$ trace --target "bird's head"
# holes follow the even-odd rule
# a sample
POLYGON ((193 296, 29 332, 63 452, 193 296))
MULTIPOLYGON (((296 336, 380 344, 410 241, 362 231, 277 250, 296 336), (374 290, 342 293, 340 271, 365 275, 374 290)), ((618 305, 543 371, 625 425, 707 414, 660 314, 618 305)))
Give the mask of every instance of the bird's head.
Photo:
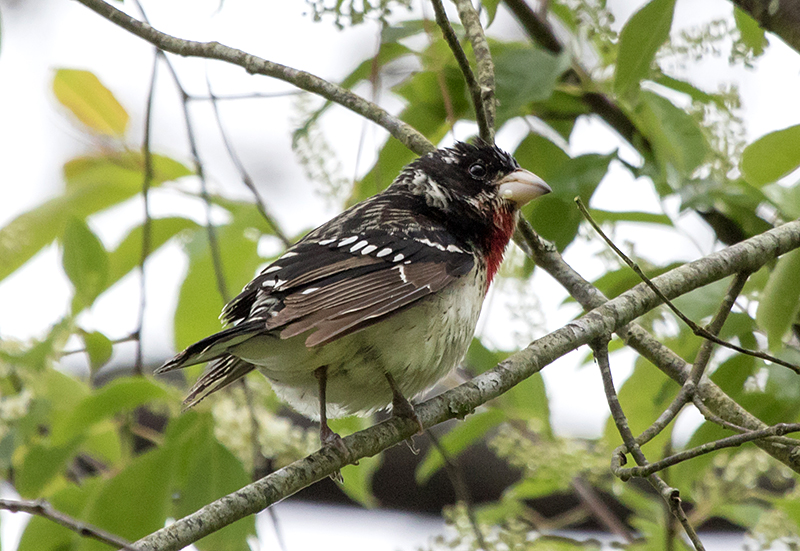
POLYGON ((466 208, 478 211, 483 215, 494 209, 515 210, 532 200, 551 191, 550 187, 538 176, 522 168, 512 156, 495 146, 481 141, 475 144, 459 142, 452 148, 439 149, 420 158, 406 167, 398 181, 408 188, 411 192, 424 198, 427 205, 434 209, 445 211, 451 208, 459 209, 466 208))
POLYGON ((503 249, 512 232, 517 210, 526 203, 551 191, 550 187, 540 178, 531 172, 521 168, 513 157, 496 146, 480 141, 474 144, 460 142, 451 148, 438 149, 418 159, 406 167, 396 183, 423 200, 430 216, 437 218, 457 234, 469 236, 468 240, 480 245, 493 246, 501 240, 503 249))

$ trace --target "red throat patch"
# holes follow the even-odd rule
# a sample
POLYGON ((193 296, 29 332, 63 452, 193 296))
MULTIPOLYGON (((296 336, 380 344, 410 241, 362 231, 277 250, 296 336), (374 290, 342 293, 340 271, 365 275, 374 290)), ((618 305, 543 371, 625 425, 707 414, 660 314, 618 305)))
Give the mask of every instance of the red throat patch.
POLYGON ((503 259, 506 247, 514 232, 516 224, 516 217, 514 211, 503 209, 498 209, 494 214, 493 220, 494 230, 488 238, 486 242, 486 251, 487 273, 486 292, 488 292, 489 287, 503 259))

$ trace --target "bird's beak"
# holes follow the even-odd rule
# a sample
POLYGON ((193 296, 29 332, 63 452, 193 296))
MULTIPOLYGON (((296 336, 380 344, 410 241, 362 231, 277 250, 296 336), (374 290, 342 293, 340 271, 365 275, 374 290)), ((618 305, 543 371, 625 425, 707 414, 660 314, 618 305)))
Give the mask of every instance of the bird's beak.
POLYGON ((500 197, 515 203, 517 207, 521 207, 530 201, 551 192, 551 188, 539 177, 531 172, 521 168, 519 168, 502 178, 498 183, 500 197))

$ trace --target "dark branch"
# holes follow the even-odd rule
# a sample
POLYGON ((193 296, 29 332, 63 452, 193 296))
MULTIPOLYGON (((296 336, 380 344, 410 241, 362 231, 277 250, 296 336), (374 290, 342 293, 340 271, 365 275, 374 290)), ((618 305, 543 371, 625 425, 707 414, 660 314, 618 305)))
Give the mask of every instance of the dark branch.
POLYGON ((443 35, 457 62, 467 84, 475 110, 480 138, 490 142, 493 132, 487 118, 480 86, 471 69, 467 57, 462 48, 448 19, 441 0, 431 0, 434 8, 436 21, 442 31, 443 35))
POLYGON ((217 42, 200 42, 181 39, 159 31, 148 24, 131 17, 103 0, 77 0, 81 3, 108 20, 166 52, 188 57, 195 57, 221 60, 241 67, 250 73, 261 74, 288 82, 301 89, 318 95, 347 108, 384 128, 394 137, 415 153, 422 155, 435 149, 434 145, 415 129, 387 112, 378 106, 343 88, 309 73, 266 60, 237 49, 226 46, 217 42))
POLYGON ((16 500, 0 499, 0 509, 9 511, 13 513, 22 512, 48 519, 84 537, 94 539, 112 546, 126 550, 136 551, 128 541, 116 535, 74 518, 53 508, 49 502, 42 500, 16 500))
MULTIPOLYGON (((328 446, 243 488, 156 532, 137 542, 139 550, 164 551, 177 550, 235 521, 255 513, 340 469, 345 465, 364 457, 372 456, 410 437, 420 429, 412 420, 396 417, 342 439, 348 453, 335 446, 328 446)), ((499 396, 561 356, 615 330, 620 330, 634 319, 660 304, 658 297, 643 283, 556 331, 535 341, 494 368, 457 387, 416 406, 415 410, 423 426, 427 428, 449 419, 466 416, 482 404, 499 396)), ((800 221, 794 221, 661 275, 654 281, 671 297, 678 296, 740 271, 754 271, 774 258, 800 246, 800 221)), ((784 457, 784 461, 791 466, 791 459, 784 457)))

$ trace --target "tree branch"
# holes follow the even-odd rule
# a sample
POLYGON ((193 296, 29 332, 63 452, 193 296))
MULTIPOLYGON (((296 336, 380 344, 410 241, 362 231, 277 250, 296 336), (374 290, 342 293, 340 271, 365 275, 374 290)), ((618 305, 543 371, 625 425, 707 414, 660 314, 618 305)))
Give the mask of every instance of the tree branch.
MULTIPOLYGON (((328 446, 241 489, 216 501, 137 542, 137 549, 167 551, 179 549, 239 519, 259 511, 361 458, 374 455, 410 437, 419 430, 418 425, 409 419, 396 417, 342 439, 347 453, 335 446, 328 446)), ((427 428, 449 419, 463 417, 482 404, 499 396, 561 356, 599 337, 619 329, 660 304, 658 297, 643 283, 554 332, 533 342, 492 369, 457 387, 416 406, 415 410, 423 427, 427 428)), ((800 246, 800 221, 794 221, 675 269, 653 280, 670 299, 740 271, 754 271, 776 257, 800 246)))
POLYGON ((84 537, 97 540, 117 548, 121 548, 125 550, 135 550, 128 541, 116 535, 74 518, 53 508, 51 504, 44 500, 18 500, 0 499, 0 509, 7 510, 13 513, 22 512, 48 519, 84 537))
MULTIPOLYGON (((608 300, 597 288, 583 278, 570 266, 565 262, 553 244, 541 238, 535 233, 527 222, 521 219, 514 240, 529 254, 534 258, 537 266, 545 270, 560 283, 579 304, 587 311, 605 304, 608 300)), ((690 377, 691 366, 674 352, 654 338, 635 322, 620 327, 615 331, 625 343, 682 386, 690 377)), ((746 410, 709 379, 703 379, 695 391, 695 398, 709 411, 723 419, 727 423, 749 430, 759 430, 768 426, 746 410)), ((797 448, 776 443, 770 440, 758 440, 754 443, 773 457, 800 473, 800 455, 794 452, 797 448)), ((800 224, 796 221, 790 224, 800 224)))
MULTIPOLYGON (((640 468, 648 467, 649 463, 632 433, 614 387, 608 357, 608 349, 609 335, 603 335, 594 340, 590 345, 601 372, 603 384, 611 414, 624 443, 614 454, 614 460, 624 465, 625 457, 624 450, 631 454, 640 468)), ((704 547, 696 532, 689 522, 682 505, 678 490, 669 486, 666 482, 652 471, 645 475, 648 481, 660 494, 674 516, 681 524, 688 537, 697 551, 704 551, 704 547)), ((612 460, 612 471, 614 463, 612 460)))
POLYGON ((463 75, 472 99, 481 138, 489 142, 493 134, 493 129, 487 118, 480 86, 473 73, 466 55, 460 44, 448 19, 441 0, 431 0, 434 9, 436 21, 442 31, 443 35, 455 58, 463 75))
POLYGON ((494 67, 487 41, 477 12, 473 6, 471 0, 454 0, 460 18, 472 47, 477 63, 477 78, 480 88, 480 103, 475 105, 476 111, 483 108, 488 134, 480 137, 489 143, 494 143, 495 119, 496 110, 495 99, 495 86, 494 67))
POLYGON ((763 429, 751 431, 709 442, 669 456, 660 461, 637 467, 625 468, 618 464, 618 459, 625 450, 617 450, 615 454, 616 460, 612 467, 614 474, 624 481, 634 477, 645 477, 681 462, 721 449, 740 446, 749 442, 768 437, 779 436, 800 431, 800 424, 791 424, 781 423, 763 429))
POLYGON ((148 24, 134 18, 102 0, 77 0, 82 4, 106 19, 152 44, 164 51, 187 57, 196 57, 221 60, 241 67, 253 74, 260 74, 283 80, 303 90, 316 94, 340 105, 374 122, 385 129, 408 148, 421 156, 436 148, 424 135, 378 106, 345 89, 312 74, 263 59, 240 50, 226 46, 217 42, 201 42, 181 39, 159 31, 148 24))

